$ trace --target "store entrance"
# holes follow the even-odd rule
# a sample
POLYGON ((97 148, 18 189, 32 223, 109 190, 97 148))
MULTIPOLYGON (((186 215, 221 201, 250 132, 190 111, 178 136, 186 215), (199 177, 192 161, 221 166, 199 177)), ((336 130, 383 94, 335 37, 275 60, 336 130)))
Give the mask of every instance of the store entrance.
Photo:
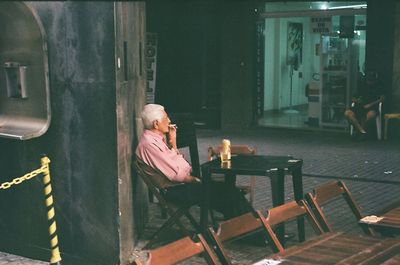
POLYGON ((347 130, 347 123, 343 117, 344 110, 348 107, 352 92, 357 88, 359 76, 363 74, 363 67, 365 63, 366 15, 366 8, 354 8, 355 4, 366 7, 365 2, 338 2, 329 2, 325 9, 318 10, 315 2, 308 2, 296 3, 266 3, 266 12, 262 14, 264 30, 263 75, 264 73, 262 104, 256 104, 263 107, 259 111, 258 126, 276 127, 347 130))

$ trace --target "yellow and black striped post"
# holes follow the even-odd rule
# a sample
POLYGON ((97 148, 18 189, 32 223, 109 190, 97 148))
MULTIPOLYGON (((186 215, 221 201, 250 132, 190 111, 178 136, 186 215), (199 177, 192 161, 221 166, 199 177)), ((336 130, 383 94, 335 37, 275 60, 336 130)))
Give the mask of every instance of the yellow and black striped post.
POLYGON ((49 166, 50 160, 46 155, 41 158, 41 163, 43 171, 43 180, 44 186, 45 202, 47 209, 47 216, 49 223, 49 230, 51 250, 51 254, 50 265, 61 265, 61 258, 58 243, 58 239, 56 231, 56 227, 55 212, 53 204, 53 200, 51 182, 49 166))

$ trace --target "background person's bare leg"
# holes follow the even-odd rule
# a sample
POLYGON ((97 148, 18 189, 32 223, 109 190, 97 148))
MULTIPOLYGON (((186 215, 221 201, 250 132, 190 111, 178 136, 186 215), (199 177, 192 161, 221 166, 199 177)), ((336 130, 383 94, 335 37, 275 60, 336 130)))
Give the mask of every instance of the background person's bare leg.
POLYGON ((366 133, 365 129, 362 126, 359 121, 358 121, 354 112, 350 110, 346 110, 344 114, 346 119, 358 130, 358 132, 362 133, 366 133))

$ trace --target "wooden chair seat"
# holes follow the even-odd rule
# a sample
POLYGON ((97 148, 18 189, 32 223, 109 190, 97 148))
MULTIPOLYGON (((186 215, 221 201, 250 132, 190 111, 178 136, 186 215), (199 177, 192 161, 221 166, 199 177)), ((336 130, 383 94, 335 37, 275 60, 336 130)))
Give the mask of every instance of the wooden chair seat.
POLYGON ((400 119, 400 113, 388 113, 384 115, 384 139, 387 140, 387 136, 389 120, 394 119, 400 119))
POLYGON ((389 210, 381 214, 369 216, 362 218, 359 223, 363 226, 367 226, 383 236, 388 237, 394 237, 400 235, 400 207, 389 210))
POLYGON ((273 260, 277 264, 285 264, 289 265, 312 264, 316 265, 337 264, 346 264, 381 265, 398 264, 398 258, 400 251, 400 240, 373 237, 364 235, 357 235, 334 232, 330 232, 315 237, 299 245, 288 248, 282 252, 274 254, 256 264, 271 264, 273 260))

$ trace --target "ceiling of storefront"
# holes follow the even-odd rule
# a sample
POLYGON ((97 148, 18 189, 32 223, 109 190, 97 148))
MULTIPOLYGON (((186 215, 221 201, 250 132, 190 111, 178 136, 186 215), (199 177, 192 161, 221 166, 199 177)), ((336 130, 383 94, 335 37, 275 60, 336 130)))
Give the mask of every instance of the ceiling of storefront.
POLYGON ((339 2, 326 1, 314 2, 290 2, 286 1, 284 2, 280 2, 266 3, 266 7, 265 11, 268 12, 296 11, 315 10, 321 10, 341 8, 361 8, 366 6, 366 1, 360 2, 362 1, 352 2, 343 1, 339 2))

